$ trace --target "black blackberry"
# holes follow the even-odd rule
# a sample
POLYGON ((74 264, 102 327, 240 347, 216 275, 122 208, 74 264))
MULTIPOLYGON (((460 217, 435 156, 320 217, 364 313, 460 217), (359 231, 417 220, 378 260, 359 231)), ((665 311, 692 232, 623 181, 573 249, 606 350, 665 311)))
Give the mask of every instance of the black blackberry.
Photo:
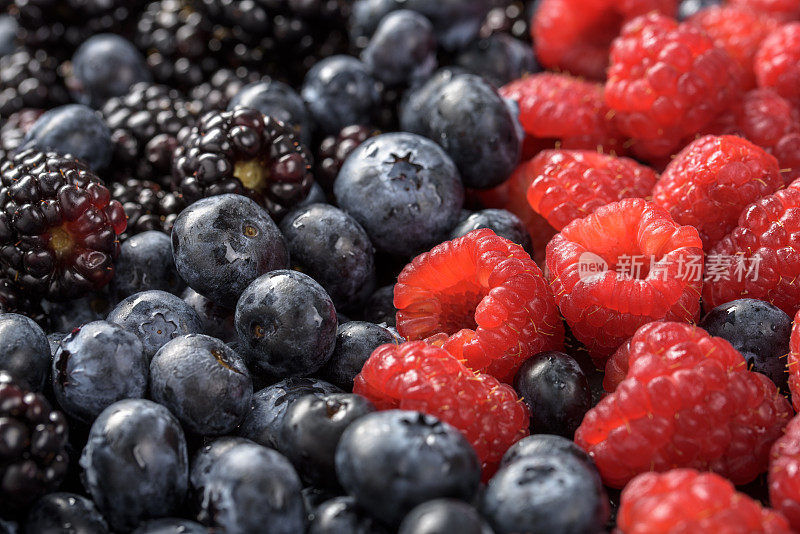
POLYGON ((114 160, 111 166, 115 171, 114 179, 119 180, 129 177, 159 181, 164 185, 168 184, 171 170, 172 155, 177 145, 177 135, 181 128, 195 124, 197 112, 174 90, 162 85, 156 85, 145 82, 139 82, 124 96, 110 99, 103 107, 102 114, 110 130, 114 147, 114 160))
POLYGON ((28 149, 14 156, 0 166, 0 273, 15 281, 29 293, 55 300, 76 298, 107 284, 113 274, 113 261, 119 253, 118 235, 126 228, 125 212, 119 203, 110 199, 110 192, 85 164, 71 157, 28 149))
POLYGON ((9 116, 0 129, 0 161, 7 159, 20 146, 25 135, 35 122, 45 111, 41 109, 24 109, 9 116))
POLYGON ((0 57, 0 116, 6 117, 25 108, 50 108, 68 103, 70 99, 63 80, 58 71, 59 63, 55 57, 49 55, 43 50, 31 50, 22 48, 9 55, 0 57))
POLYGON ((291 128, 252 109, 238 108, 232 111, 211 112, 203 116, 194 128, 181 132, 181 146, 176 150, 173 161, 173 177, 177 188, 189 204, 204 197, 227 193, 235 193, 249 196, 266 208, 274 218, 279 218, 291 207, 306 197, 312 185, 311 158, 307 148, 297 141, 291 128))
POLYGON ((529 42, 531 41, 530 30, 530 21, 533 15, 535 9, 536 1, 523 1, 515 0, 507 5, 496 7, 490 10, 484 20, 480 30, 480 37, 484 38, 496 33, 506 33, 511 35, 516 38, 529 42))
POLYGON ((319 147, 315 174, 318 183, 328 191, 332 190, 333 184, 344 162, 351 153, 356 148, 367 139, 380 133, 375 129, 362 125, 350 125, 342 129, 338 135, 325 137, 319 147))
POLYGON ((129 237, 142 232, 152 230, 159 230, 169 234, 171 231, 176 217, 185 206, 182 196, 165 190, 157 183, 151 181, 129 178, 123 181, 110 184, 112 198, 122 204, 128 219, 127 228, 119 237, 121 242, 129 237))
POLYGON ((210 111, 224 111, 233 97, 240 91, 243 86, 261 79, 262 75, 241 66, 235 69, 223 68, 218 70, 205 82, 192 89, 189 94, 190 101, 193 108, 200 109, 202 113, 210 111))
POLYGON ((0 370, 0 508, 8 512, 18 512, 46 493, 55 489, 67 471, 68 461, 66 448, 68 431, 66 419, 62 413, 53 409, 43 395, 28 390, 17 384, 8 373, 0 370))

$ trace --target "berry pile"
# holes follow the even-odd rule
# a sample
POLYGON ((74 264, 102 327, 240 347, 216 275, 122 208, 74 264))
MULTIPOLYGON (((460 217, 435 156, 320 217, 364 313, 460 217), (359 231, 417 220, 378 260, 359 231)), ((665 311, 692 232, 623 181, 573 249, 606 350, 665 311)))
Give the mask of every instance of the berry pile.
POLYGON ((3 0, 0 15, 0 533, 434 533, 786 533, 800 530, 800 219, 800 2, 796 0, 3 0))

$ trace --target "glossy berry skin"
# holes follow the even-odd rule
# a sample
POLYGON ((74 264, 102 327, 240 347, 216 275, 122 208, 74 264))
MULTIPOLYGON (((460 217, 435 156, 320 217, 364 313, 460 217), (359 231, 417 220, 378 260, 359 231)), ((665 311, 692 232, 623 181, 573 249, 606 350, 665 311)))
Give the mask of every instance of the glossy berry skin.
POLYGON ((664 209, 642 199, 627 199, 603 206, 588 217, 570 222, 547 246, 549 280, 559 308, 577 339, 586 345, 593 359, 600 364, 642 325, 657 319, 692 321, 698 317, 700 310, 699 296, 702 285, 702 274, 690 272, 685 266, 703 259, 702 244, 695 228, 676 224, 664 209), (633 263, 636 256, 642 267, 637 271, 633 263), (626 256, 629 260, 628 268, 624 262, 626 256), (678 266, 683 265, 684 270, 679 273, 678 266), (656 267, 651 268, 651 258, 656 267))
POLYGON ((343 496, 327 500, 314 509, 308 532, 310 534, 381 534, 386 530, 382 525, 359 506, 354 498, 349 496, 343 496))
POLYGON ((800 524, 800 488, 793 474, 800 464, 800 419, 794 417, 787 425, 783 435, 774 444, 771 450, 768 477, 770 504, 785 516, 791 526, 796 529, 800 524))
POLYGON ((118 324, 137 335, 141 342, 149 362, 158 349, 172 339, 181 335, 201 332, 202 324, 195 310, 178 297, 169 293, 158 290, 151 290, 134 294, 120 302, 107 316, 107 321, 118 324))
POLYGON ((788 380, 788 384, 791 394, 792 404, 796 412, 800 406, 800 309, 794 317, 790 338, 790 349, 787 360, 787 366, 789 374, 788 380))
POLYGON ((470 214, 459 222, 450 233, 449 241, 463 236, 474 230, 482 228, 487 228, 491 230, 497 235, 520 245, 528 253, 533 256, 530 237, 521 219, 509 211, 502 209, 483 209, 470 214))
POLYGON ((758 87, 773 87, 778 93, 796 104, 800 103, 800 90, 797 85, 800 80, 800 69, 797 64, 800 57, 798 50, 800 46, 800 22, 790 22, 777 29, 766 37, 755 55, 754 66, 758 87))
POLYGON ((375 283, 374 249, 367 234, 354 218, 343 211, 330 205, 318 203, 293 210, 281 222, 279 228, 286 241, 293 268, 310 276, 320 284, 330 296, 338 310, 345 310, 364 301, 373 291, 375 283))
POLYGON ((280 449, 293 464, 303 478, 316 486, 338 487, 335 468, 335 458, 336 448, 345 429, 357 419, 375 411, 375 407, 365 398, 359 395, 341 393, 319 397, 308 395, 298 399, 288 407, 282 423, 280 449))
POLYGON ((142 521, 152 517, 163 517, 173 512, 184 499, 188 484, 188 463, 186 443, 183 432, 177 420, 165 407, 145 399, 127 399, 113 404, 104 410, 92 425, 87 442, 80 459, 86 489, 112 528, 116 530, 132 530, 142 521))
POLYGON ((680 3, 678 8, 677 19, 683 21, 706 9, 723 4, 722 0, 682 0, 680 3))
POLYGON ((144 398, 147 391, 148 375, 148 362, 141 342, 135 334, 116 324, 103 321, 94 321, 74 330, 60 341, 58 350, 54 354, 52 368, 52 388, 59 405, 72 417, 89 424, 107 407, 117 401, 129 398, 144 398))
POLYGON ((432 245, 456 224, 464 199, 464 189, 455 165, 442 148, 426 138, 406 132, 382 134, 368 139, 352 152, 341 169, 334 185, 334 194, 339 207, 353 217, 366 231, 376 249, 395 255, 408 257, 432 245))
POLYGON ((208 475, 216 465, 217 461, 223 454, 237 445, 244 443, 253 443, 245 438, 230 436, 225 436, 208 440, 206 444, 195 453, 191 460, 189 475, 189 481, 195 497, 199 497, 203 490, 208 480, 208 475))
POLYGON ((112 34, 100 34, 89 38, 78 48, 72 58, 70 75, 67 81, 67 86, 75 100, 82 104, 98 109, 111 97, 124 95, 135 83, 144 81, 149 82, 152 78, 144 59, 132 43, 120 36, 112 34))
POLYGON ((171 232, 176 217, 185 207, 184 198, 178 193, 169 191, 157 183, 149 180, 141 180, 133 178, 129 178, 110 184, 110 189, 113 199, 121 203, 126 213, 128 224, 124 233, 119 236, 122 243, 131 236, 151 230, 158 230, 168 234, 171 232))
POLYGON ((49 375, 50 359, 49 345, 45 334, 41 327, 28 317, 13 313, 2 313, 0 317, 0 368, 12 376, 20 383, 35 391, 42 391, 49 375))
POLYGON ((505 467, 521 459, 528 457, 535 457, 551 455, 571 455, 594 468, 594 463, 588 454, 571 440, 562 436, 550 434, 533 434, 522 439, 510 447, 503 456, 500 467, 505 467))
POLYGON ((518 371, 515 380, 515 389, 531 410, 531 428, 538 433, 556 434, 571 438, 591 405, 591 392, 585 375, 576 361, 567 354, 559 352, 544 352, 536 355, 526 361, 518 371))
POLYGON ((253 281, 241 295, 236 307, 235 324, 239 337, 248 353, 253 359, 252 365, 260 372, 274 375, 282 378, 308 375, 318 370, 330 357, 334 349, 337 324, 336 310, 331 299, 321 286, 309 276, 296 271, 276 270, 261 276, 253 281))
POLYGON ((419 505, 410 511, 402 521, 398 530, 398 534, 433 534, 449 532, 458 532, 464 534, 490 534, 491 530, 474 507, 462 501, 454 499, 435 499, 419 505))
POLYGON ((241 195, 225 194, 202 199, 190 205, 176 218, 172 233, 172 251, 177 271, 190 287, 216 304, 233 309, 241 294, 252 281, 267 272, 289 267, 289 254, 285 239, 267 212, 254 201, 241 195))
POLYGON ((522 247, 496 235, 489 229, 479 229, 453 241, 443 243, 416 258, 402 270, 395 288, 394 304, 398 308, 397 325, 400 334, 408 340, 424 339, 435 335, 445 349, 465 361, 471 369, 487 373, 509 383, 515 372, 526 358, 538 352, 559 349, 563 341, 563 327, 556 310, 552 295, 539 269, 522 247))
POLYGON ((202 332, 225 342, 231 342, 238 339, 233 320, 234 316, 234 310, 217 305, 191 288, 187 288, 181 295, 184 301, 197 312, 202 324, 202 332))
POLYGON ((356 498, 359 504, 389 524, 397 525, 405 514, 417 505, 435 498, 450 497, 468 500, 475 494, 480 477, 479 461, 475 452, 459 431, 431 416, 404 410, 388 410, 367 415, 352 423, 343 434, 336 453, 336 471, 340 482, 348 493, 356 498))
POLYGON ((400 124, 403 129, 430 138, 442 146, 459 169, 464 185, 471 188, 488 189, 505 181, 519 162, 522 138, 519 125, 507 105, 494 87, 480 77, 472 74, 458 74, 443 82, 435 77, 428 83, 434 86, 424 86, 409 97, 400 116, 400 124))
POLYGON ((390 86, 399 84, 412 85, 427 78, 437 67, 436 48, 436 40, 431 22, 421 14, 410 10, 401 9, 386 15, 381 21, 366 47, 361 53, 361 59, 373 75, 379 80, 390 86))
POLYGON ((735 136, 704 136, 692 142, 678 153, 667 166, 653 189, 653 202, 666 209, 678 224, 691 225, 698 229, 705 250, 710 249, 735 227, 740 214, 750 203, 774 192, 784 185, 776 159, 761 148, 745 139, 735 136))
POLYGON ((264 78, 259 81, 244 85, 231 99, 227 107, 229 111, 239 107, 254 109, 285 124, 291 128, 295 136, 302 143, 308 146, 311 142, 314 129, 314 123, 305 103, 297 92, 290 86, 280 81, 264 78))
MULTIPOLYGON (((17 48, 14 42, 13 29, 12 27, 11 50, 7 49, 0 57, 0 114, 5 118, 27 108, 50 108, 68 103, 69 99, 66 89, 58 71, 59 61, 42 49, 30 50, 26 48, 17 48)), ((7 30, 9 17, 4 17, 3 29, 7 30)))
POLYGON ((336 134, 328 136, 320 142, 316 163, 315 177, 318 183, 326 190, 331 190, 339 171, 349 155, 362 143, 368 138, 379 134, 379 132, 365 125, 354 124, 346 126, 336 134))
POLYGON ((784 394, 788 392, 787 375, 787 363, 784 359, 789 351, 789 341, 792 329, 792 320, 785 312, 768 303, 755 299, 739 299, 713 308, 698 324, 711 335, 725 339, 744 356, 749 369, 767 375, 784 394))
POLYGON ((201 334, 188 334, 171 340, 159 349, 150 363, 150 379, 149 386, 151 398, 169 408, 189 431, 202 435, 222 435, 230 432, 242 421, 250 406, 253 390, 252 380, 242 358, 220 340, 201 334))
POLYGON ((216 527, 232 534, 242 534, 259 531, 269 524, 269 531, 278 534, 291 534, 305 531, 306 521, 301 492, 300 480, 290 462, 276 451, 252 443, 236 444, 220 455, 216 463, 209 472, 200 499, 199 520, 207 526, 216 527))
POLYGON ((731 482, 716 474, 699 472, 692 469, 675 469, 665 473, 645 473, 635 478, 622 492, 620 508, 617 514, 617 528, 621 534, 642 534, 652 532, 739 532, 787 533, 791 531, 785 518, 778 512, 762 507, 760 503, 737 491, 731 482))
POLYGON ((82 534, 106 534, 110 532, 105 520, 96 508, 93 502, 85 497, 73 493, 55 492, 47 495, 35 503, 28 513, 25 523, 25 531, 46 534, 54 534, 66 528, 82 534))
POLYGON ((368 321, 378 324, 384 323, 388 326, 394 327, 396 323, 396 309, 393 303, 393 297, 394 285, 387 285, 379 288, 374 292, 366 302, 363 314, 363 318, 368 321))
POLYGON ((164 518, 147 521, 134 531, 134 534, 207 534, 208 529, 198 523, 184 519, 164 518))
POLYGON ((148 290, 160 290, 176 294, 180 292, 185 287, 185 283, 177 272, 173 256, 170 236, 161 231, 151 230, 134 235, 121 244, 119 256, 115 264, 115 275, 110 284, 110 291, 116 299, 123 299, 135 293, 148 290))
POLYGON ((542 70, 537 62, 532 48, 530 44, 505 33, 496 33, 472 43, 455 58, 455 64, 474 74, 479 75, 498 88, 512 81, 542 70))
POLYGON ((770 447, 793 414, 790 405, 766 376, 747 370, 744 357, 724 339, 710 336, 702 329, 681 323, 654 322, 640 328, 630 341, 625 379, 607 396, 588 412, 575 435, 575 440, 595 461, 606 485, 620 488, 638 474, 648 471, 666 471, 673 468, 684 467, 714 471, 738 484, 748 483, 766 469, 770 447))
POLYGON ((319 376, 346 391, 352 391, 355 377, 361 372, 365 363, 375 349, 381 345, 392 343, 398 343, 398 339, 385 327, 374 323, 359 321, 350 321, 340 325, 337 329, 335 348, 329 360, 319 371, 319 376))

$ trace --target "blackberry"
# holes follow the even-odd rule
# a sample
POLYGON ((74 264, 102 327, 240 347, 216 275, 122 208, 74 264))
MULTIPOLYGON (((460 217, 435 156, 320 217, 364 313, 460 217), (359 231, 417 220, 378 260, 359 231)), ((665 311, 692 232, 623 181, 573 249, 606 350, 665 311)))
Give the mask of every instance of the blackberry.
POLYGON ((231 99, 246 85, 259 80, 263 77, 258 73, 242 67, 234 69, 224 68, 218 70, 205 82, 193 88, 189 94, 192 106, 204 112, 226 110, 231 99))
POLYGON ((327 190, 331 190, 336 177, 344 162, 353 150, 367 139, 381 133, 376 130, 364 125, 350 125, 342 129, 338 134, 326 137, 319 146, 316 170, 316 180, 327 190))
POLYGON ((24 109, 9 116, 0 128, 0 160, 8 159, 11 155, 21 144, 26 134, 31 128, 38 118, 44 113, 43 109, 24 109))
POLYGON ((173 162, 173 178, 176 186, 189 204, 201 198, 227 193, 247 195, 266 208, 274 218, 279 218, 291 207, 306 197, 312 185, 311 158, 307 148, 298 142, 289 127, 255 110, 243 108, 230 111, 206 113, 194 128, 181 132, 181 144, 175 152, 173 162))
POLYGON ((25 108, 50 108, 65 104, 70 101, 64 82, 58 72, 58 60, 43 50, 31 50, 22 48, 11 54, 0 57, 0 116, 6 117, 25 108))
POLYGON ((150 230, 159 230, 169 234, 177 216, 186 205, 180 194, 167 191, 155 182, 133 178, 129 178, 123 181, 117 182, 110 185, 111 197, 122 205, 128 220, 126 230, 118 237, 121 243, 129 237, 150 230))
POLYGON ((531 41, 529 25, 531 19, 535 11, 536 1, 522 1, 516 0, 500 6, 491 9, 485 18, 481 26, 479 34, 483 39, 497 33, 506 33, 516 38, 529 42, 531 41))
POLYGON ((26 507, 39 497, 56 488, 67 471, 68 463, 66 447, 68 430, 66 419, 62 413, 53 409, 43 395, 28 390, 16 383, 8 373, 0 370, 0 509, 19 511, 20 507, 26 507))
POLYGON ((18 154, 0 166, 0 272, 19 283, 25 290, 52 300, 73 299, 107 284, 113 274, 113 261, 119 253, 118 235, 126 228, 125 212, 119 202, 110 200, 110 192, 85 164, 69 156, 39 152, 31 148, 18 154))
POLYGON ((130 176, 157 181, 165 185, 169 183, 172 155, 178 144, 177 135, 181 128, 193 125, 196 119, 196 111, 174 90, 162 85, 140 82, 133 86, 126 96, 111 98, 102 108, 102 114, 110 130, 114 148, 114 160, 111 166, 118 173, 117 179, 130 176))

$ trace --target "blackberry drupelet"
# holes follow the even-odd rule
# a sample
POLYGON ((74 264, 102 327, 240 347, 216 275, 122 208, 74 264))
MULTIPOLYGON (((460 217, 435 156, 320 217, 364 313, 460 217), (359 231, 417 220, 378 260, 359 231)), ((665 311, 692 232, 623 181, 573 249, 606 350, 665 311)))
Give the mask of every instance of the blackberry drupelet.
POLYGON ((203 112, 226 110, 231 99, 246 85, 259 80, 263 77, 257 72, 241 67, 234 69, 224 68, 218 70, 205 82, 193 88, 189 94, 192 107, 199 109, 203 112))
POLYGON ((69 156, 41 152, 31 149, 20 153, 0 166, 0 272, 21 285, 26 291, 55 300, 75 298, 106 285, 113 275, 113 262, 119 252, 118 236, 126 227, 125 214, 120 202, 110 200, 110 192, 85 164, 69 156))
POLYGON ((291 128, 255 110, 237 107, 234 111, 211 112, 203 116, 192 130, 182 132, 180 138, 181 145, 175 152, 173 160, 173 177, 176 188, 189 204, 201 198, 227 193, 246 195, 265 207, 274 218, 279 219, 287 210, 307 196, 312 185, 311 158, 307 148, 296 140, 291 128))
POLYGON ((46 493, 55 489, 67 471, 68 461, 66 447, 68 429, 66 419, 62 413, 53 409, 43 395, 29 391, 16 383, 8 373, 0 370, 0 511, 18 511, 46 493))
POLYGON ((59 61, 43 50, 32 50, 21 48, 13 53, 0 57, 0 116, 6 117, 25 108, 51 108, 68 103, 70 99, 63 80, 58 71, 59 61))
POLYGON ((129 237, 150 230, 159 230, 169 234, 177 216, 186 205, 181 195, 164 189, 158 183, 134 178, 129 178, 123 181, 110 184, 111 197, 121 203, 128 220, 126 230, 118 237, 121 243, 129 237))
POLYGON ((334 182, 344 162, 354 149, 370 137, 378 135, 379 131, 364 125, 352 125, 344 127, 337 135, 332 135, 323 139, 319 146, 316 169, 316 181, 327 190, 331 190, 334 182))
POLYGON ((26 134, 31 128, 38 118, 44 113, 43 109, 30 108, 13 113, 0 127, 0 161, 8 159, 11 155, 21 144, 26 134))
POLYGON ((535 11, 535 5, 539 2, 535 1, 525 1, 515 0, 511 2, 505 2, 501 5, 490 10, 483 22, 480 29, 480 37, 485 38, 497 33, 506 33, 516 38, 529 42, 531 41, 529 23, 535 11))

